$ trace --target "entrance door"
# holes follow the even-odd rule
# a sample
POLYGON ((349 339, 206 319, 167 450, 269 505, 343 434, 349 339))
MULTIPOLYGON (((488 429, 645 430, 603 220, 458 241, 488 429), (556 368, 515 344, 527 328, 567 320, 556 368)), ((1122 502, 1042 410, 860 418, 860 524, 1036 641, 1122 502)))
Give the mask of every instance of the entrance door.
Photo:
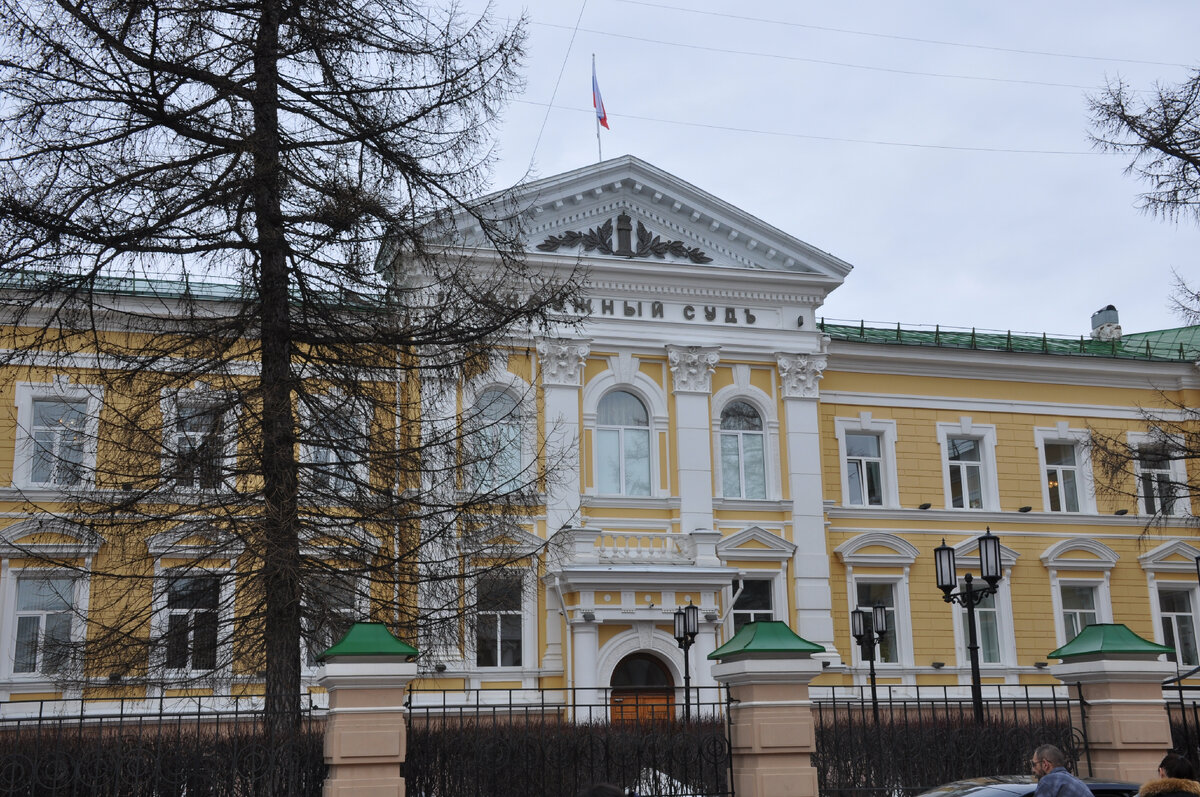
POLYGON ((613 722, 641 722, 668 721, 674 719, 674 683, 670 672, 658 658, 646 653, 634 653, 621 660, 614 671, 611 682, 611 718, 613 722))

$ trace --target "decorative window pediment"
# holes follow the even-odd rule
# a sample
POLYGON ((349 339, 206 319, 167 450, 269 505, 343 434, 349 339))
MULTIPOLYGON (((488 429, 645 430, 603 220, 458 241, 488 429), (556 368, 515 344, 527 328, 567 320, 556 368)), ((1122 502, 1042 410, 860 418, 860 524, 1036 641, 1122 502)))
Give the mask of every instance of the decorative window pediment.
POLYGON ((233 558, 241 552, 243 545, 230 534, 221 532, 204 523, 188 523, 177 528, 151 536, 147 542, 148 551, 154 558, 195 559, 210 557, 217 558, 233 558))
POLYGON ((1179 540, 1165 543, 1139 556, 1139 562, 1144 570, 1148 572, 1161 572, 1165 573, 1180 572, 1195 573, 1195 559, 1200 554, 1200 550, 1188 543, 1179 540))
POLYGON ((737 560, 770 561, 785 561, 793 555, 797 546, 783 539, 778 535, 757 526, 752 526, 723 539, 716 545, 717 555, 722 561, 737 560))
MULTIPOLYGON (((955 551, 956 564, 960 570, 978 569, 979 558, 978 553, 978 537, 976 536, 952 545, 955 551)), ((1001 543, 1000 548, 1001 567, 1006 570, 1013 567, 1021 554, 1001 543)))
POLYGON ((853 566, 910 566, 919 554, 919 550, 909 542, 894 534, 883 532, 868 532, 858 535, 844 542, 834 550, 845 564, 853 566))
POLYGON ((1074 538, 1055 543, 1048 548, 1039 556, 1045 567, 1050 569, 1063 570, 1109 571, 1114 567, 1119 557, 1111 548, 1095 540, 1074 538))
POLYGON ((104 542, 102 537, 84 526, 55 518, 28 518, 0 530, 0 557, 73 558, 94 556, 104 542))

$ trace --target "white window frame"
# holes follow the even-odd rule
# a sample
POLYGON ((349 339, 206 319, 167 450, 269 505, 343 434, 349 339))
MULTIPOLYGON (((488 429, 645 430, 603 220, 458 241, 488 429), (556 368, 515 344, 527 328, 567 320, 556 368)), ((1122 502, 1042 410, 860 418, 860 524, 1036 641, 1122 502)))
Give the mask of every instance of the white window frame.
POLYGON ((608 370, 587 381, 583 389, 582 399, 584 428, 590 436, 591 482, 584 489, 586 495, 618 502, 623 504, 667 497, 667 486, 661 482, 661 457, 666 456, 661 439, 669 428, 669 416, 665 392, 662 386, 640 371, 640 359, 628 353, 609 356, 608 370), (648 412, 649 422, 650 491, 648 496, 632 496, 625 494, 599 493, 597 486, 597 476, 599 468, 599 442, 597 433, 597 411, 600 400, 613 390, 625 390, 642 401, 648 412))
MULTIPOLYGON (((786 614, 786 590, 780 577, 782 571, 762 570, 748 570, 737 575, 734 580, 739 582, 756 581, 767 583, 771 605, 770 610, 771 620, 784 620, 780 612, 780 606, 785 607, 784 611, 786 614), (785 602, 780 603, 781 597, 785 602)), ((736 633, 736 619, 735 615, 739 610, 735 609, 734 600, 736 592, 732 584, 726 588, 728 594, 727 605, 729 610, 727 638, 736 633)), ((752 610, 758 612, 762 610, 752 610)))
MULTIPOLYGON (((321 418, 314 417, 314 405, 304 405, 299 416, 306 429, 313 429, 329 415, 344 414, 349 402, 346 397, 338 393, 332 393, 313 402, 323 414, 321 418)), ((366 408, 350 407, 350 422, 353 426, 351 432, 358 435, 365 441, 370 433, 369 419, 365 417, 366 408)), ((317 459, 318 453, 331 450, 325 446, 314 445, 310 440, 300 446, 301 461, 308 465, 318 464, 317 459)), ((367 463, 359 461, 347 462, 353 480, 360 484, 364 483, 369 476, 367 463)), ((332 486, 327 486, 319 489, 330 495, 353 492, 354 486, 344 486, 339 489, 332 486)), ((313 472, 305 472, 302 482, 302 493, 305 489, 312 490, 313 472)))
POLYGON ((893 420, 872 418, 872 412, 861 412, 857 418, 835 417, 835 435, 837 439, 841 481, 842 506, 854 509, 871 510, 900 507, 896 450, 897 436, 897 423, 893 420), (874 434, 880 441, 882 505, 847 503, 850 492, 846 437, 848 433, 861 434, 874 434))
POLYGON ((973 423, 971 417, 963 415, 958 423, 939 423, 935 426, 941 451, 941 464, 944 486, 945 508, 949 510, 973 512, 986 511, 999 511, 1000 507, 997 467, 995 453, 997 438, 995 425, 973 423), (952 502, 948 438, 973 438, 980 441, 980 474, 982 507, 977 508, 965 507, 953 507, 952 502))
MULTIPOLYGON (((1014 620, 1011 597, 1012 571, 1019 554, 1010 548, 1001 544, 1001 568, 1002 576, 994 602, 997 614, 997 623, 1000 663, 984 663, 981 659, 980 668, 993 674, 1002 673, 1007 677, 1017 664, 1014 620)), ((959 677, 969 678, 970 662, 965 609, 957 604, 949 604, 953 611, 953 626, 958 667, 967 674, 959 677)), ((953 545, 958 569, 961 574, 972 572, 976 585, 986 585, 979 576, 978 538, 974 537, 953 545)))
POLYGON ((1096 587, 1097 623, 1109 623, 1113 621, 1110 584, 1111 572, 1119 558, 1118 554, 1106 545, 1094 540, 1083 538, 1070 538, 1047 547, 1040 558, 1049 575, 1057 645, 1061 646, 1070 641, 1067 637, 1062 605, 1060 584, 1084 586, 1096 587))
MULTIPOLYGON (((1184 663, 1176 646, 1176 665, 1181 669, 1185 668, 1189 669, 1200 665, 1200 591, 1195 584, 1180 580, 1156 580, 1152 603, 1154 608, 1156 641, 1164 645, 1170 644, 1161 630, 1164 617, 1160 604, 1162 592, 1174 592, 1187 594, 1189 599, 1193 639, 1197 646, 1197 661, 1184 663)), ((1162 654, 1165 660, 1170 661, 1166 654, 1162 654)), ((1173 634, 1178 638, 1178 633, 1173 634)))
MULTIPOLYGON (((1166 644, 1162 634, 1161 623, 1162 616, 1159 603, 1159 589, 1162 584, 1168 589, 1191 589, 1192 595, 1193 624, 1200 644, 1200 590, 1196 583, 1195 558, 1200 555, 1200 549, 1182 540, 1173 540, 1162 544, 1138 556, 1139 562, 1147 575, 1148 594, 1153 626, 1154 642, 1161 644, 1166 644), (1172 574, 1179 578, 1158 578, 1164 574, 1172 574)), ((1167 661, 1166 654, 1161 654, 1160 660, 1167 661)), ((1178 669, 1183 670, 1185 666, 1181 664, 1178 669)))
POLYGON ((90 594, 90 579, 91 563, 103 540, 82 527, 52 518, 28 518, 0 530, 0 681, 20 683, 24 689, 39 686, 50 690, 54 683, 54 676, 41 673, 14 673, 16 633, 15 613, 17 580, 26 572, 32 572, 70 575, 74 580, 72 642, 81 644, 85 640, 90 594), (83 568, 63 571, 58 568, 12 567, 12 560, 25 560, 38 558, 66 562, 72 560, 80 561, 83 568), (67 538, 67 542, 45 542, 47 534, 67 538))
POLYGON ((537 590, 532 568, 514 565, 509 567, 477 575, 471 595, 473 601, 477 600, 477 590, 479 581, 488 576, 502 573, 506 576, 514 576, 519 579, 521 587, 521 605, 519 615, 521 619, 521 655, 522 663, 518 665, 478 665, 477 630, 472 621, 465 647, 467 668, 481 675, 508 674, 521 673, 527 669, 536 667, 536 630, 537 590))
POLYGON ((203 679, 228 680, 231 674, 232 644, 228 631, 234 621, 234 596, 237 557, 241 549, 239 544, 230 543, 229 538, 199 524, 189 524, 176 530, 155 535, 148 541, 148 550, 154 561, 154 573, 151 626, 152 632, 151 659, 152 668, 169 678, 184 681, 203 679), (169 579, 177 572, 182 577, 213 575, 219 578, 216 667, 211 670, 167 669, 165 643, 169 623, 168 590, 169 579), (192 544, 188 541, 197 538, 204 540, 204 544, 192 544), (164 567, 163 560, 182 563, 164 567), (200 561, 213 561, 211 565, 199 566, 200 561))
MULTIPOLYGON (((530 407, 528 389, 523 385, 515 387, 515 379, 502 382, 495 378, 480 385, 464 394, 465 418, 468 430, 478 416, 475 408, 488 392, 501 392, 514 402, 514 412, 504 420, 489 422, 498 426, 513 424, 518 435, 519 457, 515 471, 509 479, 497 480, 494 475, 488 479, 482 479, 468 467, 468 473, 464 474, 464 484, 468 490, 498 493, 533 489, 538 479, 533 467, 535 456, 532 431, 536 420, 536 409, 530 407)), ((468 431, 468 442, 474 432, 468 431)))
POLYGON ((70 383, 66 376, 56 376, 51 383, 18 382, 15 386, 14 401, 17 413, 12 482, 14 487, 27 490, 44 490, 58 493, 95 487, 95 479, 99 417, 102 405, 103 390, 100 386, 70 383), (32 482, 32 463, 36 448, 32 426, 34 402, 39 400, 46 400, 85 403, 84 449, 81 467, 81 481, 79 485, 61 485, 51 482, 32 482))
MULTIPOLYGON (((363 621, 368 616, 370 605, 368 590, 369 585, 364 582, 364 578, 359 575, 351 573, 344 576, 351 580, 351 587, 353 598, 353 605, 346 610, 355 616, 351 623, 363 621)), ((320 650, 310 650, 307 639, 302 638, 301 651, 301 667, 304 674, 312 675, 322 666, 320 662, 308 664, 310 653, 314 658, 324 651, 320 650)), ((333 639, 330 644, 335 644, 339 640, 333 639)), ((306 597, 303 602, 308 602, 306 597)))
POLYGON ((1090 435, 1087 429, 1072 429, 1065 421, 1052 428, 1038 427, 1033 430, 1039 461, 1041 490, 1043 502, 1043 511, 1052 513, 1048 481, 1048 468, 1045 449, 1046 444, 1060 444, 1073 446, 1076 460, 1075 468, 1077 481, 1079 508, 1077 512, 1070 512, 1064 508, 1053 512, 1057 514, 1093 514, 1097 512, 1095 500, 1095 486, 1089 445, 1090 435))
POLYGON ((714 450, 714 458, 718 461, 719 493, 722 498, 740 500, 768 500, 772 494, 768 470, 768 439, 767 422, 761 409, 756 402, 743 398, 731 398, 724 403, 718 416, 716 426, 717 446, 714 450), (747 497, 746 458, 744 440, 747 435, 755 435, 761 438, 762 464, 763 470, 762 497, 747 497), (721 425, 725 410, 735 403, 742 403, 752 408, 757 415, 761 426, 761 430, 725 430, 721 425), (729 496, 724 494, 724 472, 723 441, 724 437, 733 437, 737 442, 737 459, 739 471, 737 479, 741 495, 729 496))
MULTIPOLYGON (((857 583, 893 583, 896 641, 898 649, 898 662, 876 662, 876 670, 910 679, 915 662, 911 607, 908 585, 911 567, 920 552, 911 543, 897 535, 885 532, 867 532, 856 535, 834 549, 845 565, 846 577, 847 619, 857 606, 857 583), (872 573, 855 573, 855 567, 872 568, 872 573), (878 573, 880 568, 899 569, 899 573, 878 573), (891 552, 879 552, 880 547, 891 552)), ((856 669, 855 677, 862 683, 866 682, 867 663, 862 660, 860 648, 851 636, 849 643, 852 664, 856 669)))
POLYGON ((759 501, 778 501, 782 495, 780 481, 781 461, 780 457, 779 422, 777 411, 777 401, 760 389, 750 384, 752 368, 746 363, 736 363, 731 366, 735 383, 723 387, 714 393, 711 400, 712 449, 714 453, 713 472, 713 499, 718 502, 759 501), (757 410, 763 423, 766 490, 766 499, 728 498, 722 496, 724 483, 723 466, 720 454, 720 420, 726 405, 736 401, 746 402, 757 410))
POLYGON ((173 446, 174 436, 179 434, 180 407, 198 408, 223 406, 228 402, 223 394, 201 385, 193 389, 174 391, 163 391, 160 403, 163 420, 162 430, 163 440, 161 463, 161 483, 164 489, 182 494, 211 494, 235 489, 236 476, 231 465, 236 461, 237 441, 237 411, 229 407, 221 415, 218 432, 222 442, 218 465, 223 475, 219 487, 180 486, 175 474, 179 460, 173 446))
MULTIPOLYGON (((1152 448, 1163 445, 1164 436, 1147 433, 1127 432, 1127 444, 1133 455, 1133 470, 1138 511, 1139 515, 1153 515, 1147 509, 1141 487, 1142 470, 1138 453, 1142 447, 1152 448)), ((1178 485, 1187 485, 1187 466, 1184 461, 1176 459, 1168 462, 1171 484, 1176 487, 1172 513, 1163 515, 1169 517, 1186 517, 1192 515, 1190 493, 1186 490, 1178 489, 1178 485)), ((1182 446, 1183 442, 1177 440, 1173 434, 1170 438, 1182 446)))

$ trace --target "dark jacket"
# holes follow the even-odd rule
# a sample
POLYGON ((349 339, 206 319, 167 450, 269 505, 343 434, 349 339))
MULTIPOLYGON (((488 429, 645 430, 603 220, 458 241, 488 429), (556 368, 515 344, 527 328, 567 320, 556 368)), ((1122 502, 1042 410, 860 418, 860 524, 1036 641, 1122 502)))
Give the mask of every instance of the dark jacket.
POLYGON ((1174 778, 1165 778, 1150 781, 1143 785, 1139 793, 1139 797, 1200 797, 1200 783, 1194 780, 1174 778))

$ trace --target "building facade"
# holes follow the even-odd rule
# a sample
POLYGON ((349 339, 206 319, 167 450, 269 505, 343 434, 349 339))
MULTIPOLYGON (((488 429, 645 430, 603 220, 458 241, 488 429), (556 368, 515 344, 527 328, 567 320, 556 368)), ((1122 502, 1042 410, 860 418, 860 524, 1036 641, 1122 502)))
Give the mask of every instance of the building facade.
MULTIPOLYGON (((1097 433, 1149 441, 1144 409, 1168 416, 1200 404, 1200 330, 1080 341, 832 324, 820 318, 821 303, 850 275, 851 266, 642 161, 627 156, 533 183, 522 189, 530 261, 549 272, 582 264, 589 274, 585 294, 564 313, 580 321, 568 331, 519 342, 455 393, 430 384, 425 402, 471 404, 506 396, 525 423, 497 429, 493 440, 509 454, 494 466, 517 469, 551 453, 565 460, 525 526, 526 565, 496 578, 461 644, 415 639, 418 649, 440 651, 423 662, 421 688, 590 689, 601 699, 630 686, 676 690, 684 680, 683 655, 673 635, 673 614, 689 602, 701 610, 689 667, 694 686, 714 686, 706 657, 746 622, 776 618, 827 650, 818 687, 863 684, 867 670, 849 629, 855 607, 883 605, 889 624, 875 665, 884 684, 965 686, 970 678, 962 610, 943 602, 934 578, 933 549, 944 541, 957 550, 961 573, 973 569, 974 540, 988 528, 1002 540, 1004 577, 997 595, 979 607, 981 659, 986 683, 1049 686, 1045 656, 1091 622, 1123 622, 1144 637, 1175 647, 1181 668, 1196 666, 1200 605, 1195 557, 1200 555, 1190 496, 1173 486, 1198 477, 1147 447, 1136 463, 1137 502, 1098 492, 1088 441, 1097 433), (1166 519, 1148 534, 1146 518, 1166 506, 1166 519)), ((61 626, 63 590, 38 593, 20 579, 30 545, 54 546, 86 567, 104 545, 52 532, 13 511, 0 535, 0 701, 64 695, 27 641, 40 635, 87 632, 61 626)), ((11 493, 56 476, 39 473, 37 396, 54 388, 54 373, 13 394, 4 460, 11 493)), ((61 429, 94 422, 101 408, 85 404, 61 429)), ((70 582, 69 599, 86 608, 86 578, 70 582)))

